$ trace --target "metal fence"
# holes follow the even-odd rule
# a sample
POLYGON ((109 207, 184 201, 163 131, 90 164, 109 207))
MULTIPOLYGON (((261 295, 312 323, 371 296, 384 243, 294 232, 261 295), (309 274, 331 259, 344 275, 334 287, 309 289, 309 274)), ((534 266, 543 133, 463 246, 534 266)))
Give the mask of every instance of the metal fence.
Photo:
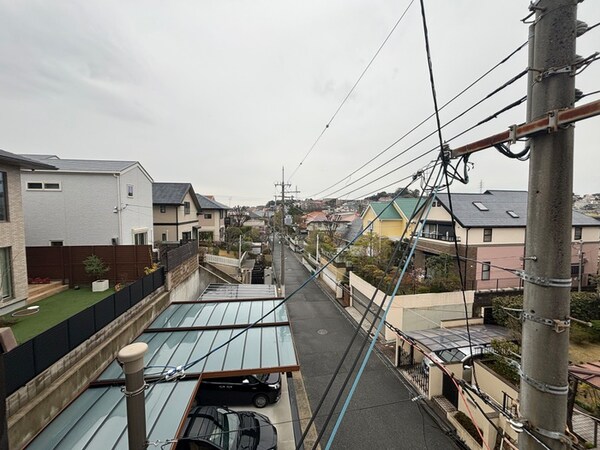
POLYGON ((5 370, 6 394, 10 395, 63 357, 157 289, 164 285, 164 268, 158 270, 142 278, 95 304, 18 346, 9 352, 3 354, 5 370))

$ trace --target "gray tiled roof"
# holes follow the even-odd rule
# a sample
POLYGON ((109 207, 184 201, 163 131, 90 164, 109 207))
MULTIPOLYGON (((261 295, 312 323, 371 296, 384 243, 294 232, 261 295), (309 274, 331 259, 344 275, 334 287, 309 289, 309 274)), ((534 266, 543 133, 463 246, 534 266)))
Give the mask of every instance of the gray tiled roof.
MULTIPOLYGON (((527 191, 520 191, 489 190, 481 194, 452 193, 451 197, 454 214, 458 222, 464 227, 525 227, 527 219, 527 191), (483 212, 475 206, 476 201, 482 203, 488 210, 483 212), (513 211, 519 217, 511 217, 507 211, 513 211)), ((573 211, 573 226, 600 226, 600 222, 592 218, 573 211)), ((439 194, 438 198, 446 209, 450 210, 448 194, 439 194)))
POLYGON ((46 155, 28 154, 26 155, 20 155, 34 160, 55 166, 60 171, 83 172, 93 172, 118 173, 123 171, 136 164, 136 161, 123 161, 101 160, 66 159, 60 159, 53 155, 46 155))
POLYGON ((185 197, 189 190, 193 189, 190 183, 168 183, 156 182, 152 184, 153 198, 153 204, 174 205, 182 205, 185 197))
POLYGON ((206 210, 227 210, 232 209, 220 203, 205 196, 200 194, 196 194, 201 209, 206 210))
POLYGON ((55 166, 35 160, 23 155, 19 155, 9 152, 0 149, 0 163, 1 163, 13 166, 17 166, 24 169, 41 169, 54 170, 57 168, 55 166))
POLYGON ((356 217, 348 226, 343 225, 340 227, 346 229, 341 231, 342 234, 341 239, 346 242, 350 242, 354 240, 358 236, 362 230, 362 220, 360 217, 356 217))

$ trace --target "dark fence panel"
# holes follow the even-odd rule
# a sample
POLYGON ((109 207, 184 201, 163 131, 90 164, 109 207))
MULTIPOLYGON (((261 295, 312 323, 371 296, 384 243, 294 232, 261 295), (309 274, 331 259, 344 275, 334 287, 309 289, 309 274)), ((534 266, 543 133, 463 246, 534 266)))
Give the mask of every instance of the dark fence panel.
POLYGON ((117 317, 127 311, 131 306, 129 289, 126 288, 119 291, 114 294, 115 302, 115 316, 117 317))
POLYGON ((198 243, 195 241, 191 241, 173 250, 171 250, 166 253, 166 257, 162 264, 166 267, 167 272, 174 269, 189 259, 193 257, 198 255, 198 243))
POLYGON ((34 359, 33 340, 29 340, 15 348, 9 352, 2 355, 4 358, 6 389, 6 394, 10 395, 37 375, 34 365, 34 359))
POLYGON ((94 334, 96 330, 95 328, 94 309, 91 307, 80 312, 68 319, 67 318, 69 333, 69 344, 71 349, 75 348, 88 339, 94 334))
POLYGON ((5 362, 5 379, 6 393, 10 395, 86 340, 154 291, 164 285, 164 270, 161 266, 157 271, 142 278, 112 295, 91 306, 32 339, 18 346, 2 356, 5 362))
POLYGON ((95 327, 96 331, 99 331, 115 319, 114 294, 97 303, 94 305, 95 327))
POLYGON ((149 295, 153 292, 153 277, 151 276, 146 276, 142 279, 143 293, 143 297, 145 297, 149 295))
POLYGON ((49 329, 37 336, 33 338, 35 369, 38 374, 49 367, 65 355, 70 351, 67 321, 64 321, 49 329))
POLYGON ((132 306, 136 304, 142 300, 143 298, 143 280, 139 280, 129 286, 130 294, 130 299, 132 306))

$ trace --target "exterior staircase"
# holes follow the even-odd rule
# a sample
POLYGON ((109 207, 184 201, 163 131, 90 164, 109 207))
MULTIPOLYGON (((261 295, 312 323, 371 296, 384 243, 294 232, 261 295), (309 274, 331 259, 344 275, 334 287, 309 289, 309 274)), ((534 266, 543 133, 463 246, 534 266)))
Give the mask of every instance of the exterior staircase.
POLYGON ((52 281, 47 284, 28 284, 28 297, 26 303, 28 304, 32 304, 51 296, 64 291, 68 290, 68 285, 64 285, 59 281, 52 281))

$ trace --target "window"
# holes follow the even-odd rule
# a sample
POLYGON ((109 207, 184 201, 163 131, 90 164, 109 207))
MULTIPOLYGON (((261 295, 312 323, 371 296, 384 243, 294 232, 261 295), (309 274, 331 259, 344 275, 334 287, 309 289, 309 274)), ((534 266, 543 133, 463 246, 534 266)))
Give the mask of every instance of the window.
POLYGON ((167 233, 162 233, 162 235, 161 239, 163 242, 168 240, 167 233))
POLYGON ((482 265, 482 270, 481 279, 484 280, 490 280, 490 262, 483 262, 482 265))
POLYGON ((579 264, 571 264, 571 277, 574 278, 578 278, 579 276, 579 264))
POLYGON ((484 228, 483 233, 483 242, 492 242, 492 228, 484 228))
POLYGON ((439 207, 441 206, 441 202, 438 200, 434 200, 432 203, 432 207, 439 207))
POLYGON ((185 215, 189 215, 190 213, 190 202, 184 202, 184 213, 185 215))
POLYGON ((30 190, 43 190, 43 183, 41 182, 28 182, 27 185, 27 189, 30 190))
POLYGON ((57 240, 53 241, 50 241, 50 246, 62 246, 64 245, 62 240, 57 240))
POLYGON ((160 205, 159 209, 160 211, 160 213, 165 213, 166 211, 166 206, 164 205, 160 205))
POLYGON ((5 222, 9 220, 8 209, 8 194, 7 173, 5 172, 0 172, 0 221, 5 221, 5 222))
POLYGON ((574 227, 574 240, 581 240, 582 238, 582 227, 581 227, 578 226, 574 227))
POLYGON ((481 211, 489 211, 489 210, 483 203, 479 202, 473 202, 473 205, 478 209, 481 211))
POLYGON ((212 219, 212 213, 205 213, 204 215, 204 219, 212 219))
POLYGON ((131 198, 134 196, 134 186, 130 184, 128 184, 127 187, 127 195, 130 199, 131 198))
POLYGON ((27 190, 32 190, 55 191, 60 191, 61 189, 61 183, 59 182, 27 182, 27 190))
POLYGON ((183 232, 182 234, 182 238, 184 241, 188 241, 191 240, 191 231, 189 232, 183 232))
POLYGON ((508 210, 507 213, 510 217, 515 218, 519 218, 519 216, 516 212, 512 210, 508 210))
POLYGON ((147 232, 142 232, 144 233, 138 233, 134 234, 134 241, 135 245, 146 245, 147 241, 147 232))
POLYGON ((12 273, 11 247, 6 247, 4 248, 0 248, 0 300, 5 300, 10 298, 13 296, 12 273))

